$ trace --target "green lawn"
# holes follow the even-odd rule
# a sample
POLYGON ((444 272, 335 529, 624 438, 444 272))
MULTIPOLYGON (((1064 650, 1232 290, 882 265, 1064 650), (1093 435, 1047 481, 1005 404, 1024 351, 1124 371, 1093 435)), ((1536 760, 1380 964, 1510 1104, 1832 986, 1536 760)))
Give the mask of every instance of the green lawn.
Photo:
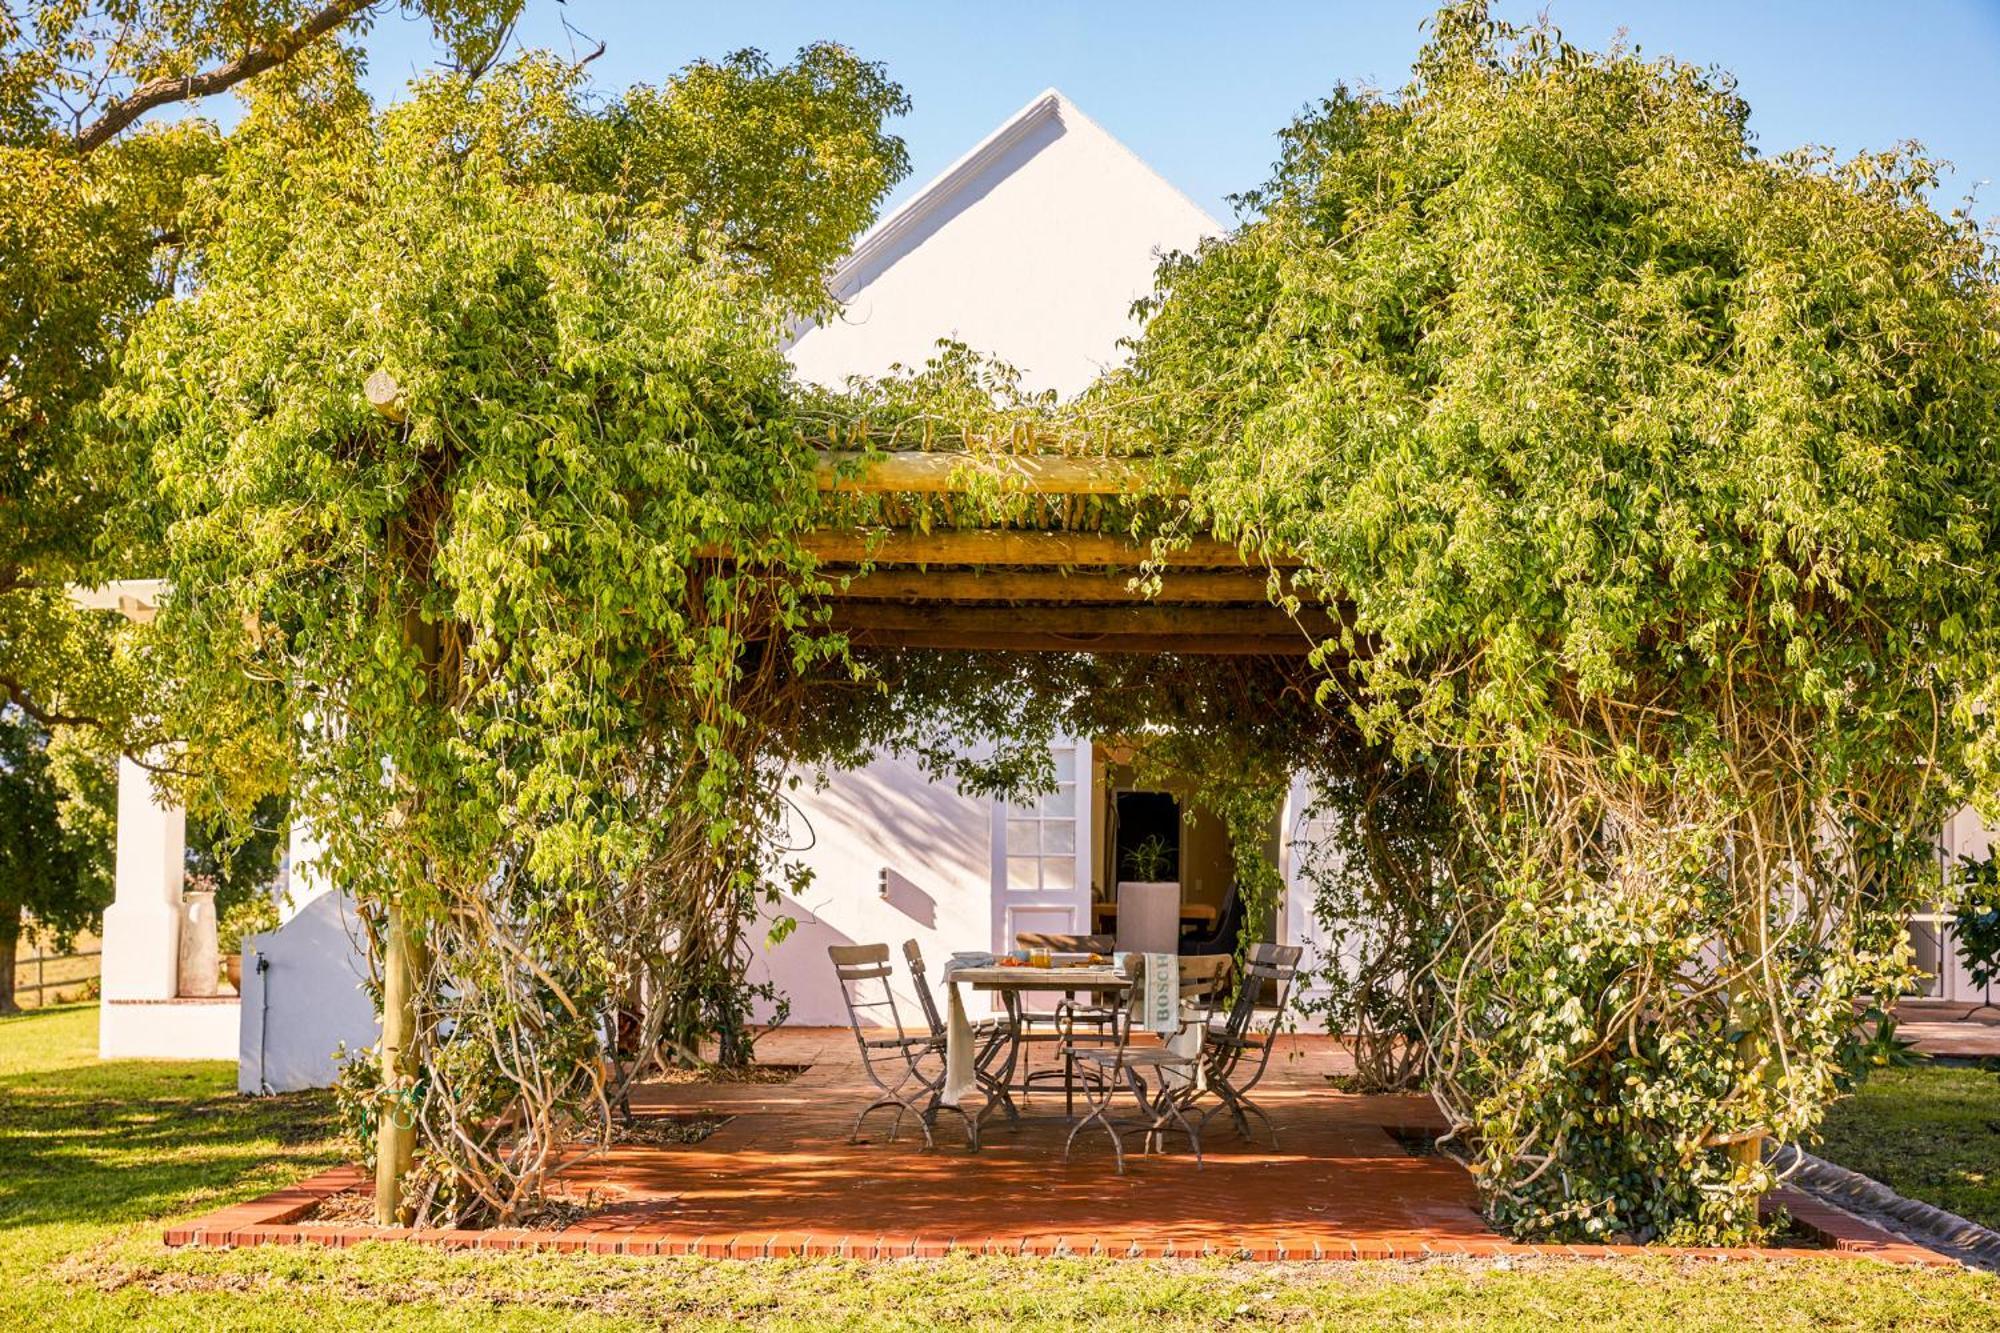
POLYGON ((1535 1329, 1586 1324, 1596 1329, 1957 1329, 2000 1326, 2000 1279, 1957 1271, 1923 1272, 1835 1259, 1723 1264, 1682 1260, 1385 1263, 1273 1266, 1115 1261, 730 1262, 543 1255, 461 1255, 382 1243, 345 1251, 270 1247, 236 1252, 167 1251, 157 1240, 163 1221, 255 1194, 334 1159, 324 1098, 235 1099, 229 1067, 94 1061, 95 1009, 84 1007, 0 1020, 0 1273, 0 1328, 357 1330, 562 1327, 620 1329, 977 1328, 1168 1331, 1229 1327, 1535 1329))
POLYGON ((1836 1106, 1828 1116, 1819 1156, 1872 1177, 1908 1196, 1949 1210, 1990 1227, 2000 1228, 2000 1074, 1985 1068, 1922 1064, 1874 1071, 1854 1097, 1836 1106))

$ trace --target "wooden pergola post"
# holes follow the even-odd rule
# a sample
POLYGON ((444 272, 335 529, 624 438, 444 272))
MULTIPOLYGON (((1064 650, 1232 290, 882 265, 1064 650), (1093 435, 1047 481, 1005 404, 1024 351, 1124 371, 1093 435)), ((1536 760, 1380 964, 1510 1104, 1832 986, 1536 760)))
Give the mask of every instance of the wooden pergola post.
POLYGON ((423 968, 422 947, 401 904, 389 908, 385 931, 383 973, 383 1009, 380 1072, 384 1094, 379 1105, 376 1147, 376 1223, 381 1226, 403 1225, 409 1220, 402 1186, 411 1168, 415 1146, 415 1107, 410 1092, 418 1072, 417 989, 423 968))

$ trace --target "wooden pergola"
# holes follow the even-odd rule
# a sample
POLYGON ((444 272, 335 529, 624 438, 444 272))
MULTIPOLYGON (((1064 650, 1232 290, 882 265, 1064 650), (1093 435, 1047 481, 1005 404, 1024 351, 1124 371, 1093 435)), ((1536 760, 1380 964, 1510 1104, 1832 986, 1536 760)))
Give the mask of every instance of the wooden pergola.
MULTIPOLYGON (((1302 656, 1335 629, 1334 618, 1316 605, 1291 614, 1272 602, 1272 582, 1294 596, 1283 573, 1297 561, 1265 558, 1254 565, 1234 544, 1205 536, 1169 545, 1096 531, 990 528, 934 530, 829 528, 812 533, 805 543, 835 585, 832 625, 861 647, 1117 653, 1174 653, 1302 656), (1157 587, 1141 586, 1142 565, 1157 577, 1157 587)), ((818 487, 827 493, 927 495, 983 489, 1039 496, 1186 496, 1126 459, 1044 455, 977 455, 962 451, 905 452, 874 456, 828 451, 817 464, 818 487)))

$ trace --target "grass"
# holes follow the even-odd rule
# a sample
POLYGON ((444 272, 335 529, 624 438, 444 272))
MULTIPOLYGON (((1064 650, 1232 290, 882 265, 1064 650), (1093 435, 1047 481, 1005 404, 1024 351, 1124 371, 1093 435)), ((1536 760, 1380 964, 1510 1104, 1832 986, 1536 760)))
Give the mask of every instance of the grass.
POLYGON ((1824 1143, 1817 1151, 1820 1156, 1881 1181, 1905 1195, 1941 1207, 1989 1227, 2000 1228, 2000 1074, 1989 1068, 1923 1063, 1874 1071, 1853 1098, 1834 1106, 1823 1127, 1824 1143))
POLYGON ((95 1061, 95 1009, 85 1006, 0 1020, 0 1273, 0 1328, 399 1330, 486 1328, 676 1329, 980 1328, 1144 1330, 1154 1333, 1219 1327, 1525 1329, 1591 1324, 1598 1329, 1947 1329, 2000 1326, 2000 1279, 1961 1271, 1919 1271, 1823 1258, 1721 1263, 1670 1258, 1286 1265, 1069 1260, 807 1261, 731 1262, 559 1255, 445 1253, 391 1242, 341 1251, 266 1247, 234 1251, 169 1251, 158 1242, 163 1222, 262 1192, 337 1158, 324 1096, 238 1100, 228 1065, 95 1061))

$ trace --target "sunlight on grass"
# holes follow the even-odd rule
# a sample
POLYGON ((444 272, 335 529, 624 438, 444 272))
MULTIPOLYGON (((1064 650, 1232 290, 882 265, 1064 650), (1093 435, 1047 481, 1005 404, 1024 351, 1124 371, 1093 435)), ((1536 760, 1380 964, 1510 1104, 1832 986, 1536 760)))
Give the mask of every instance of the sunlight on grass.
POLYGON ((0 1328, 365 1330, 498 1329, 935 1329, 1103 1330, 1154 1333, 1227 1327, 1531 1329, 1588 1324, 1597 1330, 1965 1328, 2000 1326, 2000 1279, 1955 1271, 1929 1272, 1826 1259, 1722 1264, 1683 1259, 1267 1265, 1099 1260, 732 1261, 442 1252, 390 1242, 337 1251, 306 1247, 168 1251, 158 1240, 164 1222, 262 1192, 339 1158, 325 1094, 239 1099, 228 1064, 95 1061, 95 1009, 87 1007, 0 1021, 0 1262, 13 1279, 0 1287, 0 1328))
POLYGON ((1826 1118, 1821 1156, 1876 1179, 1909 1196, 1941 1207, 1987 1226, 2000 1228, 2000 1183, 1993 1174, 2000 1165, 2000 1074, 1988 1068, 1932 1064, 1876 1070, 1852 1098, 1835 1106, 1826 1118))

